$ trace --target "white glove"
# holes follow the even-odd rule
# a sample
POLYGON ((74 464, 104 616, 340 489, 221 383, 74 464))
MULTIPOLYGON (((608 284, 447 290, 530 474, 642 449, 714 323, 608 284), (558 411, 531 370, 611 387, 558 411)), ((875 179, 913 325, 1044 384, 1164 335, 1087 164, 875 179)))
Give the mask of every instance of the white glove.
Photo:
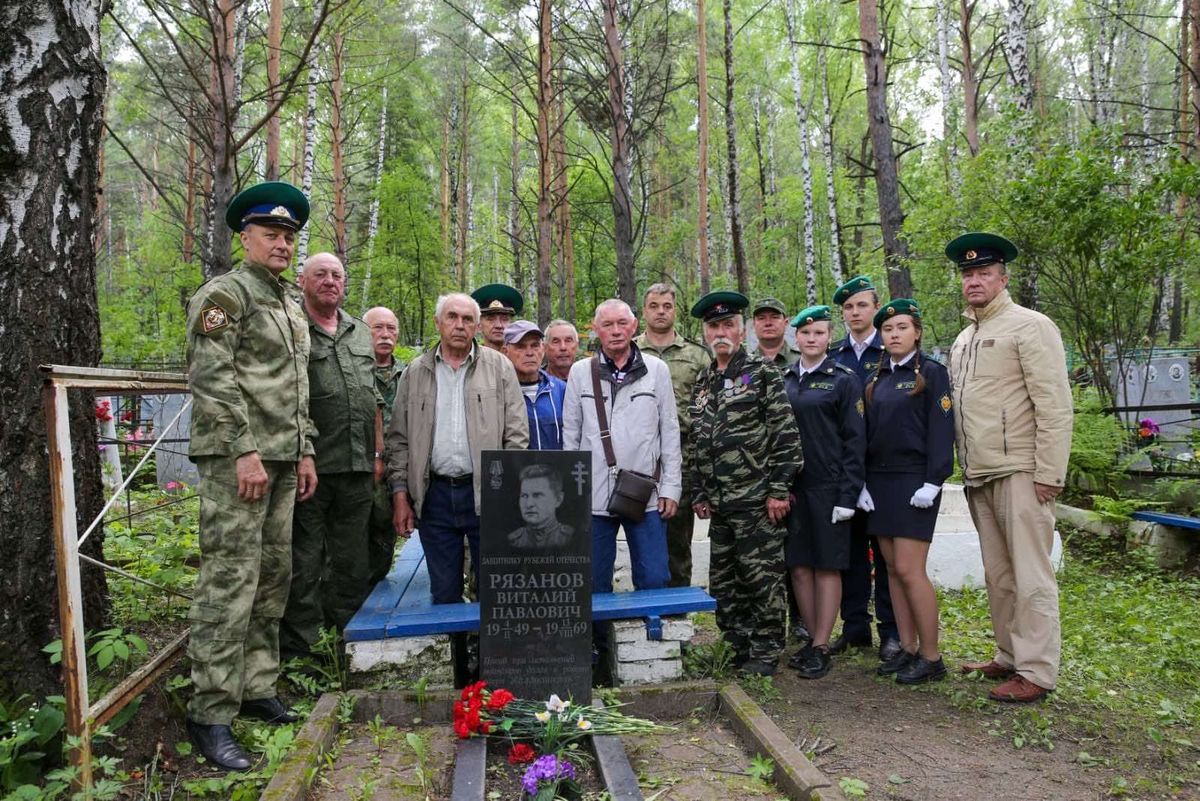
POLYGON ((861 491, 858 500, 856 504, 857 508, 863 511, 868 512, 874 511, 875 506, 874 505, 873 500, 866 487, 864 486, 861 491))
POLYGON ((855 509, 838 506, 834 506, 832 512, 832 516, 831 523, 836 524, 851 519, 855 513, 855 509))
POLYGON ((910 505, 917 508, 926 509, 931 507, 941 490, 941 486, 926 483, 916 491, 910 500, 910 505))

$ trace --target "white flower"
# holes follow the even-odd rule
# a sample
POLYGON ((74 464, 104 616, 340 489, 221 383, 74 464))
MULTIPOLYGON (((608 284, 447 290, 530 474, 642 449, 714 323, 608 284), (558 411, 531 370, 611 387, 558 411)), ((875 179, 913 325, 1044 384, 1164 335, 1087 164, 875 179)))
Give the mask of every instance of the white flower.
POLYGON ((568 701, 564 701, 556 694, 552 694, 549 699, 545 704, 546 709, 548 712, 561 713, 566 709, 570 702, 568 701))
POLYGON ((577 724, 578 728, 585 731, 591 729, 593 725, 592 722, 582 718, 580 718, 577 724))
POLYGON ((545 723, 549 720, 550 716, 550 712, 546 711, 544 712, 539 712, 535 713, 535 717, 540 723, 545 723))

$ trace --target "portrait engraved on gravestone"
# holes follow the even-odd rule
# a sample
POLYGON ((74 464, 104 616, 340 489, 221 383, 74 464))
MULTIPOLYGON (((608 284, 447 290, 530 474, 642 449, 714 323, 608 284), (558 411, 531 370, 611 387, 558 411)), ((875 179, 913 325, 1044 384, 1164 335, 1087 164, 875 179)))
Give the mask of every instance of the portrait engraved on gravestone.
POLYGON ((591 569, 590 454, 576 451, 486 451, 481 455, 484 474, 481 503, 480 562, 480 676, 493 688, 505 687, 520 697, 543 699, 554 693, 589 703, 591 690, 591 569))

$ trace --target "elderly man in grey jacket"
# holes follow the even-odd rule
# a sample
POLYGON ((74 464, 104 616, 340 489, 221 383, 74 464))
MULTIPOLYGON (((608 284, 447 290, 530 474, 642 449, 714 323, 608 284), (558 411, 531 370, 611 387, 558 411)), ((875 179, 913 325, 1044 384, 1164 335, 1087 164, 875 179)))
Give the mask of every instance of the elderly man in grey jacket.
POLYGON ((630 307, 621 300, 609 299, 597 306, 593 322, 601 347, 596 356, 573 364, 568 380, 563 417, 564 450, 591 450, 592 458, 593 592, 611 592, 618 526, 624 527, 630 552, 633 582, 637 589, 664 588, 669 578, 664 520, 675 515, 681 490, 682 457, 677 413, 669 369, 663 361, 639 350, 633 340, 638 324, 630 307), (633 471, 654 479, 655 487, 648 498, 642 519, 615 515, 608 510, 616 469, 610 469, 601 436, 592 366, 598 367, 601 401, 617 468, 633 471))

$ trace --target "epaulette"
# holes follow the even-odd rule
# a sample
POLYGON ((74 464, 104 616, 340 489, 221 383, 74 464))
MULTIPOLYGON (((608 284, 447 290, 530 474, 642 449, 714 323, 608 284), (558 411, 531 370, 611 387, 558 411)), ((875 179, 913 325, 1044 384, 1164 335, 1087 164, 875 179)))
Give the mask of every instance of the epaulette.
POLYGON ((850 375, 855 375, 854 371, 850 368, 840 363, 835 362, 834 366, 838 368, 843 372, 850 375))

